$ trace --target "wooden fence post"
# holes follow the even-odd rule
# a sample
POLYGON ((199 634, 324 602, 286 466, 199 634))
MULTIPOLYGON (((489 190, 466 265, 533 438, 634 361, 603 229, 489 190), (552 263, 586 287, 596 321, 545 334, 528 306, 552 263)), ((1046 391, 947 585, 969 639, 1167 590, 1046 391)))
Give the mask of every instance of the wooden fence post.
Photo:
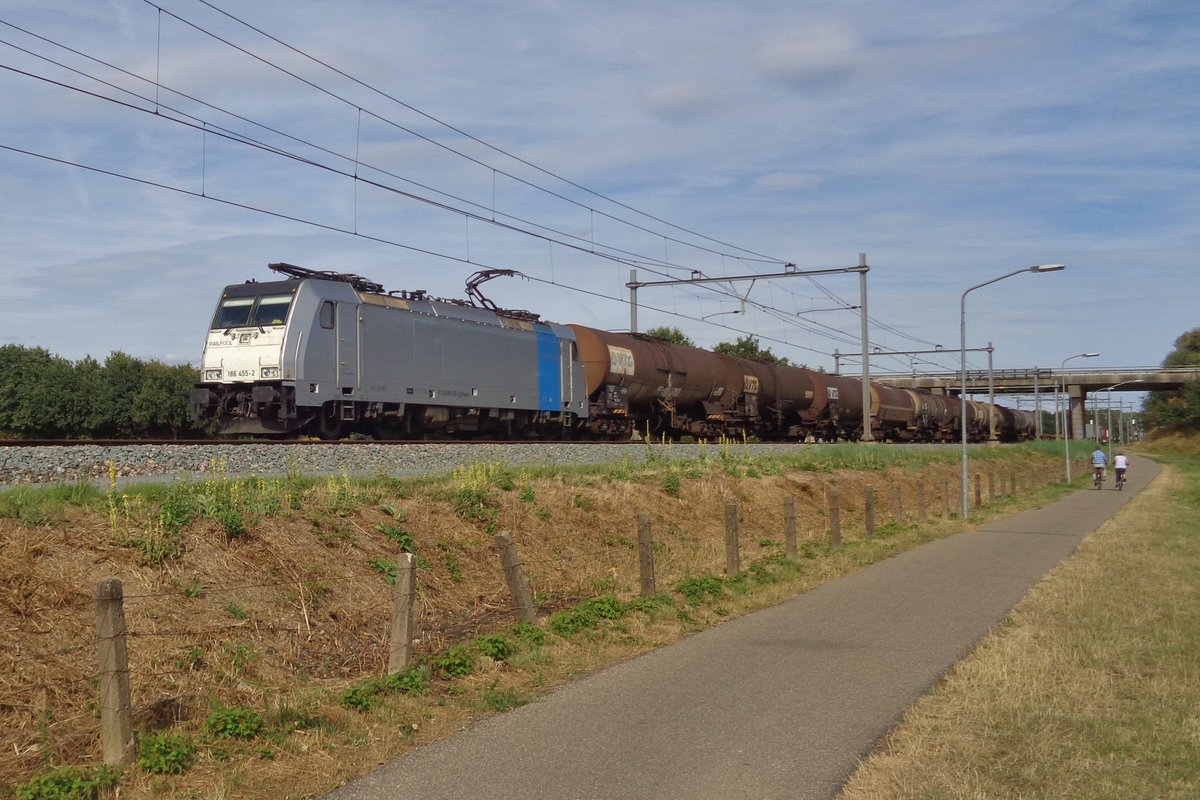
POLYGON ((640 593, 641 597, 651 597, 657 594, 651 525, 651 514, 643 512, 639 514, 638 523, 640 593))
POLYGON ((389 640, 389 655, 387 667, 388 675, 400 672, 412 662, 412 650, 414 603, 416 588, 416 559, 413 553, 402 552, 397 561, 394 603, 389 640))
POLYGON ((738 542, 738 508, 736 504, 731 503, 725 505, 725 528, 726 576, 735 577, 740 573, 740 556, 738 542))
POLYGON ((1016 496, 1018 491, 1017 486, 1017 477, 1015 473, 1010 473, 1009 477, 1010 495, 1016 496))
POLYGON ((99 580, 95 588, 100 701, 101 743, 104 764, 121 765, 132 763, 137 748, 132 723, 132 711, 122 584, 115 576, 99 580))
POLYGON ((840 508, 838 498, 838 493, 836 487, 830 485, 827 489, 827 495, 829 519, 829 531, 830 543, 834 546, 840 546, 841 540, 840 508))
POLYGON ((892 514, 894 522, 898 525, 903 524, 903 510, 901 488, 899 484, 894 484, 892 488, 892 514))
POLYGON ((927 517, 926 499, 925 484, 924 479, 918 479, 916 486, 917 496, 917 513, 918 521, 924 523, 927 517))
POLYGON ((996 481, 994 472, 989 471, 988 478, 988 502, 993 503, 996 498, 996 481))
POLYGON ((510 533, 505 531, 495 534, 494 540, 500 556, 506 582, 513 600, 514 610, 520 621, 536 625, 536 616, 528 583, 520 562, 519 554, 510 533))
POLYGON ((942 509, 941 513, 943 518, 948 518, 950 515, 949 476, 943 476, 941 497, 942 503, 942 509))
POLYGON ((974 495, 975 493, 975 507, 979 509, 982 505, 982 479, 981 475, 977 473, 975 476, 974 495))
POLYGON ((797 546, 796 513, 794 497, 788 496, 784 502, 784 521, 785 557, 791 560, 796 560, 798 555, 797 546))
POLYGON ((868 538, 873 537, 875 532, 875 519, 874 488, 870 485, 864 486, 864 521, 865 533, 868 538))

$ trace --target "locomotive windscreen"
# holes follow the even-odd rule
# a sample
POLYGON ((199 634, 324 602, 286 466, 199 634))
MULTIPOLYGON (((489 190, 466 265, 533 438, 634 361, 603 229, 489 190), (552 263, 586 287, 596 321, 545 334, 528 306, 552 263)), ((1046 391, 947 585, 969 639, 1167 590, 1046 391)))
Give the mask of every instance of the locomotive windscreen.
POLYGON ((281 325, 285 322, 292 294, 255 297, 228 297, 223 299, 219 305, 211 326, 213 330, 239 327, 281 325))

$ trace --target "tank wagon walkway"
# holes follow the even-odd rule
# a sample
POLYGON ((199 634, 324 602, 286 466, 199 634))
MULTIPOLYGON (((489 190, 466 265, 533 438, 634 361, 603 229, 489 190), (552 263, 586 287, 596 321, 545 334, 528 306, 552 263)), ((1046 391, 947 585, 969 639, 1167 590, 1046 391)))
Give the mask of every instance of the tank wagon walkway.
POLYGON ((620 800, 625 799, 832 798, 868 751, 897 721, 902 712, 996 625, 1031 587, 1151 480, 1159 468, 1146 459, 1135 458, 1126 492, 1080 490, 1051 505, 1003 519, 908 552, 817 589, 784 604, 733 621, 566 686, 538 702, 486 720, 452 739, 417 749, 331 794, 329 800, 378 800, 427 798, 620 800))

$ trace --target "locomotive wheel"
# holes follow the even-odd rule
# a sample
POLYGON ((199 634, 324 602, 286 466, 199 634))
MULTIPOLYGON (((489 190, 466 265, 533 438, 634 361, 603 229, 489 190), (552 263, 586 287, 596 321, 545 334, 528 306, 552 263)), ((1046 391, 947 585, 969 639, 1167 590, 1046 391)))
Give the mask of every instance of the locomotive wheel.
POLYGON ((341 438, 345 432, 345 426, 343 422, 336 417, 336 406, 331 406, 328 408, 324 408, 316 420, 317 432, 318 436, 324 440, 336 440, 341 438))

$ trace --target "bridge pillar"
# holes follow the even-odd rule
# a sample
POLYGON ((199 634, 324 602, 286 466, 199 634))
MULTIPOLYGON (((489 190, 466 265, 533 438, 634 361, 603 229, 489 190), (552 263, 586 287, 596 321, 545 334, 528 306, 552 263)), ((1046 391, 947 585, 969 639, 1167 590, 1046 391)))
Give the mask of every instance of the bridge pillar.
POLYGON ((1070 417, 1069 436, 1073 439, 1081 440, 1085 438, 1086 430, 1084 416, 1086 397, 1082 386, 1069 383, 1067 388, 1070 408, 1070 417))

